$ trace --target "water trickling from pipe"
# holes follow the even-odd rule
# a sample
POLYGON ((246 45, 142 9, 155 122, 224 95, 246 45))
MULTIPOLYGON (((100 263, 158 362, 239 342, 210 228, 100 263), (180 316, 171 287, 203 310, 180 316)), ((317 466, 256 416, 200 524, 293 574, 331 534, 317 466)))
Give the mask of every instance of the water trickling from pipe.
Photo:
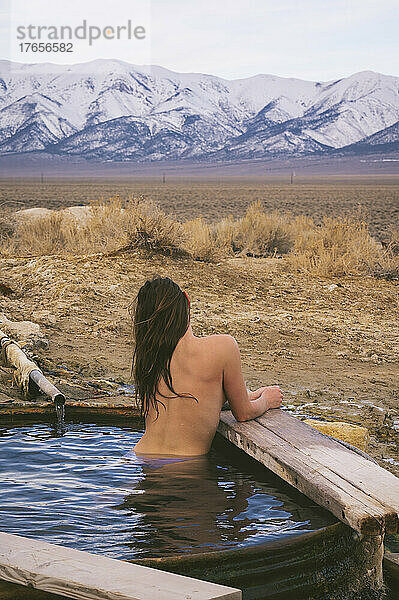
POLYGON ((62 403, 57 403, 56 401, 55 405, 57 421, 57 427, 61 429, 64 427, 65 423, 65 405, 62 403))

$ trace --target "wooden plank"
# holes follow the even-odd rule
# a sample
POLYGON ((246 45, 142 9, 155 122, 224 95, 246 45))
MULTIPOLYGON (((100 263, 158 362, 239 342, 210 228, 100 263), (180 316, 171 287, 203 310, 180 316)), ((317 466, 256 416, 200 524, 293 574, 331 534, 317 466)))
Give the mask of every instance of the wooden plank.
POLYGON ((185 600, 189 598, 193 600, 241 600, 242 595, 240 590, 126 562, 9 534, 0 533, 0 579, 78 600, 185 600))
POLYGON ((219 426, 219 431, 234 443, 296 488, 330 511, 343 521, 362 533, 380 533, 387 524, 387 531, 396 531, 397 514, 393 512, 391 518, 387 517, 386 507, 374 501, 364 494, 354 489, 337 475, 311 459, 304 460, 302 453, 294 449, 285 441, 255 422, 245 423, 237 423, 231 414, 229 417, 223 416, 224 425, 228 425, 223 432, 222 421, 219 426), (267 446, 267 453, 263 450, 267 446))
MULTIPOLYGON (((317 503, 326 508, 341 520, 362 534, 378 535, 384 532, 396 532, 398 527, 398 516, 396 510, 369 496, 364 490, 360 489, 319 460, 314 458, 273 430, 256 421, 238 423, 230 411, 224 411, 221 416, 218 431, 229 440, 317 503)), ((309 427, 321 439, 326 439, 322 434, 309 427)), ((341 444, 332 440, 341 449, 341 444)), ((284 411, 269 411, 270 413, 284 411)), ((362 457, 365 462, 369 462, 362 457)))
POLYGON ((257 422, 272 431, 308 456, 319 461, 352 484, 383 504, 394 508, 399 514, 399 479, 385 469, 354 452, 332 439, 322 435, 314 428, 282 410, 273 410, 258 418, 257 422))
MULTIPOLYGON (((67 398, 66 410, 68 415, 74 417, 84 416, 89 415, 95 417, 139 417, 139 410, 135 405, 135 401, 133 397, 119 395, 77 400, 67 398)), ((31 401, 25 401, 12 399, 9 403, 0 404, 0 422, 6 422, 12 420, 16 417, 20 419, 25 416, 30 418, 38 415, 38 418, 55 415, 55 407, 53 402, 39 400, 31 401)))

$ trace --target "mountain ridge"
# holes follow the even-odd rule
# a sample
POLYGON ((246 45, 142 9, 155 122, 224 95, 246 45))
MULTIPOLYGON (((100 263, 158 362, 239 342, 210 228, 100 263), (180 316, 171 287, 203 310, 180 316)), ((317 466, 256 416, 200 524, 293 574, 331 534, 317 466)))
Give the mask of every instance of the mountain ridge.
MULTIPOLYGON (((364 71, 336 80, 320 82, 262 74, 231 80, 200 73, 177 73, 160 66, 139 67, 116 59, 98 59, 89 63, 67 65, 15 63, 5 60, 0 60, 0 155, 39 151, 62 155, 76 155, 89 159, 109 161, 115 160, 151 161, 185 158, 214 161, 338 152, 350 147, 352 152, 364 152, 372 136, 389 128, 399 121, 399 77, 364 71)), ((399 133, 395 127, 390 134, 390 149, 396 149, 399 133)))

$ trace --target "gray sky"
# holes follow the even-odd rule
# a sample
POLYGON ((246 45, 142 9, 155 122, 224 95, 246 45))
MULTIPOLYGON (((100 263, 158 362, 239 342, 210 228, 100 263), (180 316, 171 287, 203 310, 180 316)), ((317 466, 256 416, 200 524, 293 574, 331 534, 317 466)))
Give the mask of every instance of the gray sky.
POLYGON ((100 58, 118 58, 136 64, 158 64, 177 71, 205 72, 228 78, 245 77, 261 73, 315 80, 330 80, 362 70, 372 70, 399 76, 399 0, 156 0, 116 0, 112 3, 95 0, 68 0, 62 3, 51 0, 0 0, 0 57, 25 62, 46 62, 75 63, 100 58), (90 46, 87 41, 75 41, 73 53, 43 53, 21 52, 15 29, 20 25, 79 25, 84 19, 89 23, 100 27, 122 25, 130 18, 134 25, 145 25, 147 32, 146 40, 97 40, 90 46))

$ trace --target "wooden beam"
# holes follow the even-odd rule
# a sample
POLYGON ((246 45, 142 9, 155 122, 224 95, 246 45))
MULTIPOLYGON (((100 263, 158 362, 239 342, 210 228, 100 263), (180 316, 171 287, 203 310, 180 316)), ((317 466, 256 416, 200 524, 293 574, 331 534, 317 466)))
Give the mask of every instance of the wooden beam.
POLYGON ((269 411, 254 421, 237 423, 230 411, 223 411, 218 429, 220 434, 320 505, 324 507, 361 534, 377 535, 385 532, 394 533, 398 528, 399 496, 399 479, 389 472, 304 423, 295 417, 280 409, 269 411))
POLYGON ((240 590, 155 569, 97 555, 5 533, 0 533, 0 580, 26 586, 77 600, 170 600, 241 600, 242 595, 240 590))
MULTIPOLYGON (((134 397, 122 395, 115 395, 79 400, 67 398, 66 409, 68 417, 92 416, 93 418, 100 417, 139 417, 140 412, 136 406, 134 397)), ((9 402, 0 403, 0 422, 6 422, 11 421, 16 417, 21 419, 25 416, 31 418, 36 416, 40 419, 47 416, 51 417, 55 415, 55 408, 54 403, 47 400, 40 399, 33 401, 18 400, 11 398, 9 402)))
POLYGON ((391 506, 399 513, 399 479, 385 469, 348 448, 331 438, 320 434, 317 430, 290 414, 283 411, 272 411, 268 420, 267 413, 256 420, 264 426, 292 444, 308 456, 321 462, 336 473, 358 488, 363 490, 371 497, 386 505, 391 506))

